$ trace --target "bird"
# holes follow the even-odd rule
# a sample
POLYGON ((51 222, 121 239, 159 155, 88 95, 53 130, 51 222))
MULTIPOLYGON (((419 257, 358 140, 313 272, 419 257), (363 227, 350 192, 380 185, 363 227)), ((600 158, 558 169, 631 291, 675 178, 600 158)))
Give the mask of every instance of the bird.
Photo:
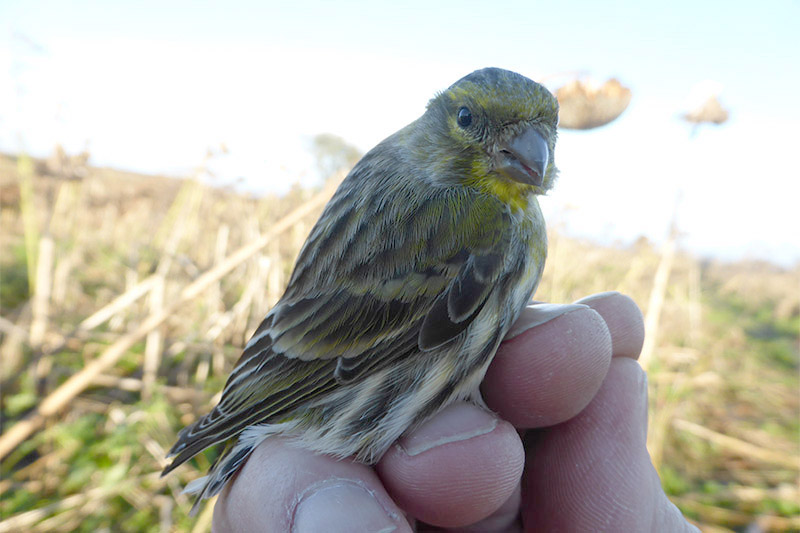
POLYGON ((261 442, 276 435, 311 452, 373 464, 401 437, 455 401, 468 401, 487 409, 478 388, 504 336, 531 298, 541 278, 547 253, 546 225, 537 197, 552 189, 558 173, 554 160, 558 118, 558 101, 545 87, 518 73, 498 68, 486 68, 470 73, 434 96, 420 117, 379 143, 356 163, 327 204, 300 251, 285 292, 256 329, 227 380, 217 406, 183 430, 167 456, 174 458, 161 475, 165 475, 209 446, 221 451, 206 475, 187 484, 186 492, 197 494, 196 504, 219 493, 261 442))

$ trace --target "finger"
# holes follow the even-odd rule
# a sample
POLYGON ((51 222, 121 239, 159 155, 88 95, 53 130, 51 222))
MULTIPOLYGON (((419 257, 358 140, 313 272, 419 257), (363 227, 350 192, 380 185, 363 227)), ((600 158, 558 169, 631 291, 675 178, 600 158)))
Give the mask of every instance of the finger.
POLYGON ((385 531, 408 532, 412 531, 401 511, 392 501, 371 468, 348 460, 340 460, 312 453, 290 445, 282 438, 269 438, 257 447, 238 475, 221 493, 214 510, 213 532, 258 532, 267 531, 320 532, 385 531))
POLYGON ((520 517, 521 499, 521 487, 518 485, 508 500, 496 511, 486 518, 476 523, 463 527, 457 528, 458 533, 516 533, 522 531, 522 525, 520 517))
POLYGON ((610 333, 601 315, 587 306, 549 306, 568 310, 563 314, 554 313, 555 318, 520 333, 515 337, 502 343, 484 379, 481 392, 488 405, 504 419, 521 428, 543 427, 563 422, 580 412, 594 396, 602 383, 611 360, 612 344, 610 333))
POLYGON ((384 485, 397 504, 422 522, 443 527, 460 527, 480 521, 495 512, 511 497, 518 486, 524 462, 522 444, 515 429, 486 410, 467 403, 457 403, 449 407, 403 438, 385 454, 376 468, 384 485))
POLYGON ((636 303, 629 297, 617 292, 606 292, 590 296, 577 301, 576 304, 587 305, 599 313, 607 324, 612 340, 613 357, 626 357, 638 360, 644 340, 644 318, 636 303))
POLYGON ((646 448, 647 416, 647 387, 644 372, 635 361, 622 357, 612 362, 606 379, 596 397, 579 415, 564 423, 545 430, 528 432, 536 437, 528 451, 525 477, 523 481, 523 521, 527 530, 538 531, 566 530, 571 531, 693 531, 663 493, 657 474, 650 461, 646 448))

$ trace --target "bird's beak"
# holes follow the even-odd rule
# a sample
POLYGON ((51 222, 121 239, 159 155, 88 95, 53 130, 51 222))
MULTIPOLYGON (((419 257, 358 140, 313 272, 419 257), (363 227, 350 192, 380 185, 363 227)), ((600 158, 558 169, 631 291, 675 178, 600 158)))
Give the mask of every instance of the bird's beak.
POLYGON ((542 136, 532 128, 528 127, 510 140, 500 146, 500 150, 496 157, 496 170, 510 179, 526 184, 538 186, 542 185, 545 173, 548 165, 549 155, 548 145, 542 136))

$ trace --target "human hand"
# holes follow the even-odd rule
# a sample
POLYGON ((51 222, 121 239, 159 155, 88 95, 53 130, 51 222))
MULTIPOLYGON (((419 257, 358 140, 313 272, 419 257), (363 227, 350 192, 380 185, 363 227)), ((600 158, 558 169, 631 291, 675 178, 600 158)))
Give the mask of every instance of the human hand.
POLYGON ((647 421, 646 377, 636 361, 643 341, 642 315, 631 299, 617 293, 604 293, 580 301, 586 306, 550 306, 543 314, 551 320, 518 333, 532 317, 525 312, 512 331, 519 334, 501 345, 482 386, 483 397, 496 415, 466 402, 452 405, 398 442, 374 468, 346 460, 340 461, 296 448, 277 438, 266 439, 254 452, 239 474, 221 494, 214 511, 214 532, 239 531, 421 531, 436 530, 427 524, 464 531, 515 531, 524 530, 694 531, 664 494, 645 448, 647 421))

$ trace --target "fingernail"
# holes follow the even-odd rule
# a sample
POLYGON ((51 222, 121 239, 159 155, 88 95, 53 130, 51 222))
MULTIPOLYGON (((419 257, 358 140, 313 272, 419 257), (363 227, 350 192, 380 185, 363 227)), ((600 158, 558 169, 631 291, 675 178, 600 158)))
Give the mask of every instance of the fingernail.
POLYGON ((416 456, 435 447, 450 443, 467 440, 493 431, 497 425, 497 419, 485 410, 476 406, 464 403, 450 405, 433 418, 409 434, 402 437, 399 441, 399 446, 410 456, 416 456))
POLYGON ((581 309, 587 309, 589 306, 578 304, 556 304, 542 303, 540 304, 533 304, 525 307, 518 318, 505 337, 505 341, 511 339, 530 329, 541 325, 565 314, 581 309))
POLYGON ((606 298, 610 296, 617 295, 621 294, 617 291, 607 291, 605 292, 597 293, 580 299, 575 302, 577 304, 586 304, 593 301, 606 298))
POLYGON ((333 482, 313 489, 302 498, 295 511, 292 529, 292 533, 316 533, 322 531, 333 533, 359 531, 379 533, 388 533, 397 530, 396 523, 368 489, 349 480, 337 480, 333 482))

